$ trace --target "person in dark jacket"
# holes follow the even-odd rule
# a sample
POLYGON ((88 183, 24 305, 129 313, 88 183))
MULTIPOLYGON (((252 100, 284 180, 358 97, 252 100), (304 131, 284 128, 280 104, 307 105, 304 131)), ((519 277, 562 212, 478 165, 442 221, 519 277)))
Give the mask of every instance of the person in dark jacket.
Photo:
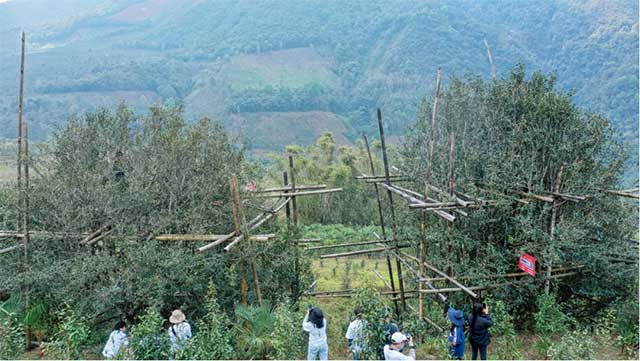
POLYGON ((451 323, 450 333, 448 337, 449 345, 449 355, 457 360, 462 360, 464 356, 465 343, 464 326, 464 317, 463 312, 452 307, 450 307, 447 313, 447 315, 451 323))
POLYGON ((479 350, 481 360, 487 360, 487 347, 490 342, 490 335, 488 328, 492 326, 493 322, 489 314, 488 307, 486 304, 480 303, 474 303, 472 314, 469 315, 469 340, 472 347, 472 360, 476 360, 478 355, 479 350))

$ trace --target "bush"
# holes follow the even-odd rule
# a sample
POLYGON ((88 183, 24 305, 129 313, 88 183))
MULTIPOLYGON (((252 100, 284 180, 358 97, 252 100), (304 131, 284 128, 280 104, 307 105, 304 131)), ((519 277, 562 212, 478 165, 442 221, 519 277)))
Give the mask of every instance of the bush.
POLYGON ((302 320, 292 311, 289 305, 281 304, 275 309, 275 324, 271 334, 274 350, 274 355, 275 359, 299 359, 304 350, 305 342, 305 337, 304 332, 301 327, 302 320))
POLYGON ((17 316, 15 313, 5 313, 4 307, 0 306, 0 359, 17 359, 22 353, 24 349, 25 343, 23 328, 19 324, 17 316))
POLYGON ((163 327, 164 320, 160 314, 155 308, 151 307, 146 310, 138 319, 138 323, 132 326, 130 334, 130 345, 133 351, 133 358, 141 360, 149 360, 166 359, 169 355, 169 339, 163 327))
POLYGON ((195 324, 197 331, 187 345, 176 357, 178 359, 234 359, 234 349, 232 345, 232 338, 226 324, 227 320, 223 312, 221 312, 218 304, 216 298, 217 293, 214 285, 210 282, 207 300, 207 314, 195 324))
POLYGON ((497 359, 518 359, 522 358, 521 348, 523 344, 517 339, 513 321, 513 317, 508 311, 505 303, 500 300, 489 300, 485 301, 491 306, 491 314, 494 324, 491 328, 492 335, 495 336, 495 345, 492 349, 497 359))
POLYGON ((58 359, 81 359, 81 348, 89 338, 90 333, 90 329, 86 322, 83 318, 79 318, 74 311, 67 306, 57 313, 59 320, 58 328, 52 340, 45 348, 46 353, 58 359))
POLYGON ((595 344, 591 336, 588 331, 571 331, 573 332, 564 333, 557 342, 553 342, 549 347, 545 356, 550 359, 572 360, 575 359, 591 359, 593 356, 593 351, 595 344))
POLYGON ((548 336, 559 333, 566 333, 573 321, 570 317, 563 313, 554 295, 548 295, 541 294, 536 300, 538 311, 534 314, 535 324, 535 330, 539 335, 548 336))
POLYGON ((615 331, 617 335, 615 343, 619 346, 624 354, 636 359, 638 358, 638 353, 640 334, 638 323, 639 316, 638 309, 639 311, 638 299, 636 299, 627 301, 617 306, 615 321, 615 331))
POLYGON ((353 309, 360 308, 361 314, 361 319, 365 322, 363 349, 360 355, 360 359, 379 359, 382 345, 384 344, 384 324, 382 312, 387 308, 379 292, 373 288, 365 288, 356 290, 352 298, 353 309))
POLYGON ((273 340, 271 335, 275 322, 275 314, 269 305, 266 304, 262 306, 246 306, 238 305, 235 312, 237 320, 237 324, 235 330, 235 338, 237 341, 238 357, 246 359, 250 358, 265 359, 269 358, 274 352, 273 340))

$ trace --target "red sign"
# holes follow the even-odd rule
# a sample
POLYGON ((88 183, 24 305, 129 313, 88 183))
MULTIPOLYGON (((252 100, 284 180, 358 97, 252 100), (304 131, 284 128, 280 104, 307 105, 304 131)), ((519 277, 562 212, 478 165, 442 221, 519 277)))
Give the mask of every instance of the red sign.
POLYGON ((536 274, 535 263, 536 265, 536 259, 532 256, 525 253, 519 258, 519 263, 518 268, 531 275, 531 276, 535 276, 536 274))

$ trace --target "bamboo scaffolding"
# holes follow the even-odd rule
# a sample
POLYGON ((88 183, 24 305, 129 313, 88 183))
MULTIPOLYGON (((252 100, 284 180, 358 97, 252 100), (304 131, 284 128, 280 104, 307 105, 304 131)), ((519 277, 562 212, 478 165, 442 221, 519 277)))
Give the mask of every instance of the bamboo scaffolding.
MULTIPOLYGON (((621 191, 615 190, 604 190, 605 193, 613 195, 619 196, 636 199, 640 199, 640 195, 636 194, 632 194, 632 192, 621 191)), ((633 193, 637 192, 638 191, 634 191, 633 193)))
POLYGON ((342 188, 333 188, 329 189, 315 190, 296 192, 288 193, 264 194, 260 195, 256 195, 256 198, 273 198, 292 197, 310 195, 315 195, 329 193, 339 192, 343 190, 342 188))
MULTIPOLYGON (((439 275, 439 276, 443 277, 450 282, 454 284, 474 299, 478 298, 477 294, 476 294, 469 288, 465 286, 460 283, 454 278, 449 276, 443 272, 426 262, 423 262, 424 266, 428 268, 439 275)), ((412 256, 404 252, 401 252, 402 255, 417 262, 421 261, 417 258, 412 256)))
MULTIPOLYGON (((301 193, 296 191, 295 176, 295 171, 293 158, 292 154, 288 156, 289 166, 289 171, 291 186, 291 193, 288 194, 289 197, 291 194, 295 194, 292 199, 293 225, 297 228, 298 224, 298 213, 296 199, 295 195, 302 195, 294 193, 301 193)), ((307 191, 309 192, 320 192, 318 191, 307 191)), ((318 193, 311 193, 316 194, 318 193)))
POLYGON ((12 246, 2 249, 0 249, 0 254, 7 253, 25 246, 25 244, 24 243, 20 243, 20 244, 12 246))
MULTIPOLYGON (((566 273, 549 276, 542 279, 531 279, 511 281, 495 284, 484 286, 474 286, 470 287, 468 289, 477 291, 500 287, 509 285, 513 285, 535 281, 546 281, 550 279, 562 278, 571 276, 579 274, 579 272, 570 272, 566 273)), ((439 292, 444 293, 458 292, 463 291, 461 288, 442 288, 438 289, 439 292)), ((423 290, 422 292, 427 294, 436 293, 432 290, 423 290)))
POLYGON ((391 186, 399 191, 405 192, 410 196, 419 200, 422 204, 416 203, 410 203, 409 206, 411 208, 424 208, 425 210, 432 211, 437 215, 446 220, 450 222, 455 221, 456 217, 448 212, 444 211, 444 209, 453 209, 455 212, 459 206, 457 204, 440 202, 432 198, 427 197, 426 200, 431 203, 425 202, 425 198, 418 193, 408 189, 395 185, 391 186))
POLYGON ((394 291, 394 290, 392 287, 380 273, 375 269, 372 269, 373 273, 381 280, 387 289, 394 291))
MULTIPOLYGON (((385 256, 386 261, 389 280, 389 284, 393 293, 394 291, 393 297, 394 307, 396 314, 400 314, 397 299, 397 295, 395 292, 395 283, 393 275, 393 269, 391 263, 390 257, 387 253, 385 256)), ((379 189, 377 183, 373 183, 374 187, 378 209, 379 218, 381 230, 384 237, 386 238, 386 231, 383 212, 379 189)), ((365 133, 363 131, 363 137, 365 142, 369 163, 371 173, 375 175, 375 166, 372 158, 369 144, 368 139, 365 133)), ((377 234, 373 234, 378 238, 380 238, 377 234)))
MULTIPOLYGON (((550 243, 549 247, 553 250, 553 245, 555 238, 556 225, 560 204, 554 197, 553 201, 551 218, 549 231, 550 239, 550 243)), ((550 278, 552 270, 552 259, 550 258, 545 262, 548 267, 546 272, 547 276, 544 286, 544 291, 545 295, 549 295, 550 291, 550 278)), ((562 176, 565 165, 563 162, 560 167, 555 179, 554 186, 554 193, 559 193, 560 192, 562 176)))
MULTIPOLYGON (((281 192, 292 191, 292 187, 290 184, 282 187, 268 188, 255 191, 251 193, 260 193, 281 192)), ((323 189, 327 188, 327 186, 323 184, 319 184, 321 185, 302 185, 296 186, 296 190, 316 190, 323 189)))
MULTIPOLYGON (((388 187, 392 186, 391 185, 388 159, 387 155, 382 117, 380 108, 377 109, 377 116, 381 145, 385 178, 385 183, 380 184, 386 184, 389 207, 391 218, 392 239, 395 243, 397 249, 399 250, 397 234, 395 213, 391 191, 388 187)), ((404 311, 406 311, 406 303, 404 291, 404 286, 401 262, 396 259, 396 264, 401 301, 404 311)))
MULTIPOLYGON (((397 261, 401 262, 408 269, 414 274, 416 281, 420 282, 420 280, 424 278, 422 274, 409 265, 400 255, 388 249, 388 253, 395 257, 397 261)), ((440 293, 436 292, 433 293, 437 293, 437 295, 443 303, 447 301, 447 297, 440 293)), ((428 282, 422 282, 425 284, 432 290, 438 290, 435 286, 428 282)))
MULTIPOLYGON (((371 175, 371 176, 362 174, 364 175, 358 176, 354 176, 353 178, 357 180, 378 180, 382 181, 386 180, 386 179, 385 175, 371 175)), ((409 177, 401 175, 391 175, 388 177, 392 180, 396 180, 399 178, 409 179, 409 177)), ((363 133, 363 136, 366 137, 366 134, 363 133)))
MULTIPOLYGON (((340 253, 321 255, 320 257, 321 259, 346 257, 363 254, 372 253, 377 253, 386 251, 388 249, 385 247, 381 247, 379 248, 375 248, 353 251, 340 253)), ((399 248, 405 248, 410 246, 408 245, 400 245, 396 247, 399 248)))
POLYGON ((105 232, 90 240, 83 244, 87 246, 95 244, 98 241, 112 234, 113 232, 113 230, 109 230, 105 232))
POLYGON ((306 251, 323 249, 338 248, 356 246, 374 244, 392 242, 390 241, 381 241, 377 240, 375 241, 370 241, 360 242, 348 243, 329 245, 318 246, 305 248, 306 251))
MULTIPOLYGON (((471 280, 486 279, 509 278, 513 278, 525 276, 528 276, 529 274, 525 272, 515 272, 511 273, 492 275, 470 276, 451 277, 451 278, 459 281, 462 280, 471 280)), ((555 268, 554 271, 558 272, 572 270, 580 269, 586 267, 583 265, 578 265, 574 266, 570 266, 558 268, 555 268)), ((438 282, 439 281, 445 281, 448 279, 444 277, 433 277, 429 278, 425 278, 420 281, 438 282)))
MULTIPOLYGON (((445 332, 445 331, 442 327, 438 325, 433 321, 425 316, 420 314, 421 313, 409 304, 406 306, 415 313, 417 313, 420 319, 428 323, 432 326, 436 328, 440 333, 445 332)), ((420 292, 420 296, 424 296, 424 293, 420 292)))
MULTIPOLYGON (((154 237, 153 239, 160 241, 214 241, 227 236, 222 234, 162 234, 154 237)), ((260 241, 265 241, 275 237, 275 234, 262 234, 258 235, 254 235, 250 237, 251 240, 260 241)))

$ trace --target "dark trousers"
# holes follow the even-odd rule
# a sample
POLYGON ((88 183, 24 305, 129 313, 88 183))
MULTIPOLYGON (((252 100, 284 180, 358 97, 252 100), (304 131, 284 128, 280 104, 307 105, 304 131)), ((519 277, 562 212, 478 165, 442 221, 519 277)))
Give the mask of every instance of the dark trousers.
POLYGON ((472 348, 472 360, 476 360, 478 355, 478 349, 480 352, 480 356, 481 360, 487 360, 487 345, 481 345, 471 344, 472 348))

